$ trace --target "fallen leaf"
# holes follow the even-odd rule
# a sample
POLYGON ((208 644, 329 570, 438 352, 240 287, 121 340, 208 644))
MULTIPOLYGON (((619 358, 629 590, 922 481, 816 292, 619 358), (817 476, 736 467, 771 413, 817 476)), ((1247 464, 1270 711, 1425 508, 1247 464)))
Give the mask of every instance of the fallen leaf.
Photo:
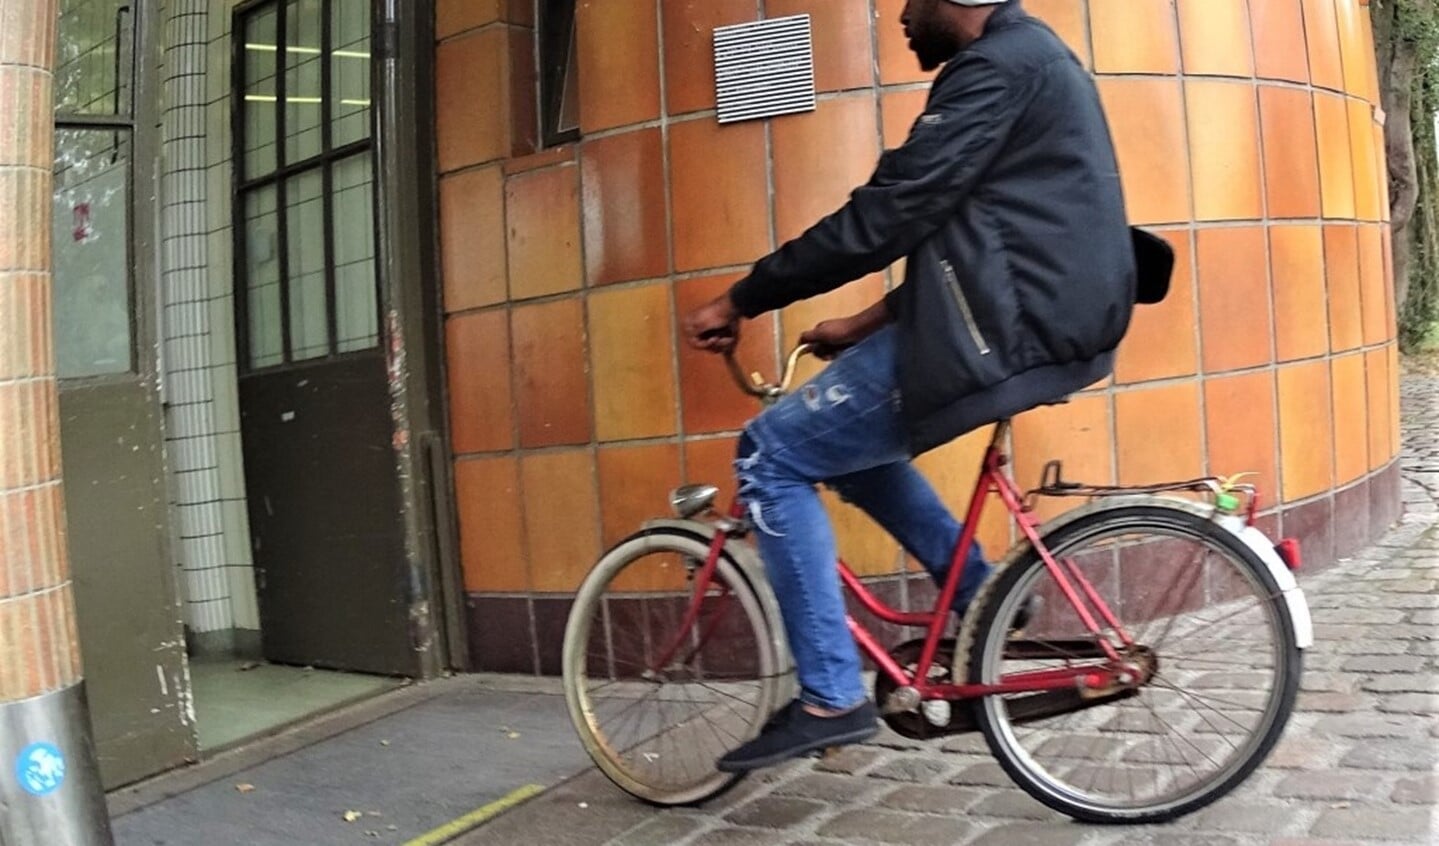
POLYGON ((251 792, 255 790, 254 785, 249 783, 240 783, 235 785, 237 791, 243 794, 251 792))
POLYGON ((351 823, 357 820, 362 816, 361 812, 353 810, 346 810, 343 815, 344 822, 351 823))
POLYGON ((582 809, 587 809, 588 807, 588 803, 586 802, 579 802, 578 807, 582 809))
POLYGON ((390 741, 386 739, 382 739, 379 745, 387 747, 390 745, 390 741))
POLYGON ((512 731, 507 732, 507 738, 512 740, 520 738, 521 734, 518 732, 512 731))
POLYGON ((388 825, 387 828, 390 831, 397 831, 398 827, 395 825, 388 825))
POLYGON ((247 661, 239 665, 236 671, 243 672, 255 669, 261 666, 260 662, 252 661, 247 661))
POLYGON ((365 812, 367 816, 379 817, 383 816, 382 812, 376 811, 370 811, 368 810, 365 812))
POLYGON ((380 837, 380 832, 373 830, 366 830, 365 835, 369 837, 376 838, 380 837))

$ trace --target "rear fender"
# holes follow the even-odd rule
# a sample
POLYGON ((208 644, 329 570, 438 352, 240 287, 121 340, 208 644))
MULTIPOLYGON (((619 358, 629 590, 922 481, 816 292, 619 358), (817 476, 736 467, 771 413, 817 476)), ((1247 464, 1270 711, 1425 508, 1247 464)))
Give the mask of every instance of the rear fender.
MULTIPOLYGON (((1212 505, 1179 498, 1142 494, 1130 496, 1104 497, 1064 513, 1039 528, 1041 538, 1072 522, 1099 512, 1137 506, 1158 507, 1181 511, 1213 521, 1228 531, 1263 562, 1281 592, 1289 611, 1297 646, 1302 650, 1312 646, 1314 639, 1312 619, 1306 598, 1293 573, 1284 563, 1271 540, 1256 528, 1247 525, 1241 516, 1222 514, 1212 505)), ((1028 556, 1033 548, 1026 540, 1012 549, 990 578, 996 578, 1005 566, 1028 556)))

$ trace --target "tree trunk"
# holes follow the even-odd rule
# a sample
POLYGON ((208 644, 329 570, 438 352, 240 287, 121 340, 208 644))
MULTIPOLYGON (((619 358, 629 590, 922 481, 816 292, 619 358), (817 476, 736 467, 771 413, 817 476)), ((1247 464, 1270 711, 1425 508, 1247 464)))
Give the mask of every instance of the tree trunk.
MULTIPOLYGON (((1417 45, 1399 30, 1397 18, 1399 13, 1396 0, 1370 4, 1374 26, 1377 68, 1382 107, 1386 115, 1385 143, 1389 174, 1389 196, 1393 237, 1393 262, 1396 305, 1402 309, 1408 290, 1408 271, 1413 241, 1409 225, 1414 213, 1419 193, 1411 113, 1416 79, 1417 45)), ((1432 13, 1432 0, 1411 0, 1432 13)))

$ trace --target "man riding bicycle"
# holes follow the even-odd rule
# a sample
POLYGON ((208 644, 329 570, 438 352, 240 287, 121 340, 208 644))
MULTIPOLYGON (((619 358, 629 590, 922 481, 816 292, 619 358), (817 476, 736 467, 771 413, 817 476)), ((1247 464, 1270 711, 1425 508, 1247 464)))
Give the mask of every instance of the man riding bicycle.
MULTIPOLYGON (((820 323, 800 338, 838 356, 819 376, 748 423, 740 442, 736 469, 797 666, 801 696, 770 719, 759 736, 719 759, 721 771, 748 771, 831 746, 860 742, 877 733, 877 712, 863 685, 859 654, 846 625, 833 532, 814 485, 824 482, 872 517, 942 583, 962 527, 911 463, 913 458, 979 426, 1064 397, 1108 376, 1135 303, 1135 259, 1112 142, 1092 78, 1058 37, 1014 0, 909 0, 900 20, 923 69, 942 68, 904 145, 883 155, 873 175, 843 207, 762 260, 724 295, 692 312, 684 320, 685 339, 697 348, 725 354, 735 348, 742 321, 828 291, 907 258, 904 283, 862 313, 820 323)), ((953 609, 962 614, 990 570, 976 544, 965 566, 953 609)))

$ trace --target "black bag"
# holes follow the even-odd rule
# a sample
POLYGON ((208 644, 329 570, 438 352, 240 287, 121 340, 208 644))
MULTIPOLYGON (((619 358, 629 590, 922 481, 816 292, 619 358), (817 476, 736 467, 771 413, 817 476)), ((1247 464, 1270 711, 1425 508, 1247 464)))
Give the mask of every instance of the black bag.
POLYGON ((1164 300, 1169 290, 1175 262, 1174 250, 1166 240, 1136 227, 1130 227, 1135 254, 1137 274, 1136 302, 1140 304, 1156 304, 1164 300))

